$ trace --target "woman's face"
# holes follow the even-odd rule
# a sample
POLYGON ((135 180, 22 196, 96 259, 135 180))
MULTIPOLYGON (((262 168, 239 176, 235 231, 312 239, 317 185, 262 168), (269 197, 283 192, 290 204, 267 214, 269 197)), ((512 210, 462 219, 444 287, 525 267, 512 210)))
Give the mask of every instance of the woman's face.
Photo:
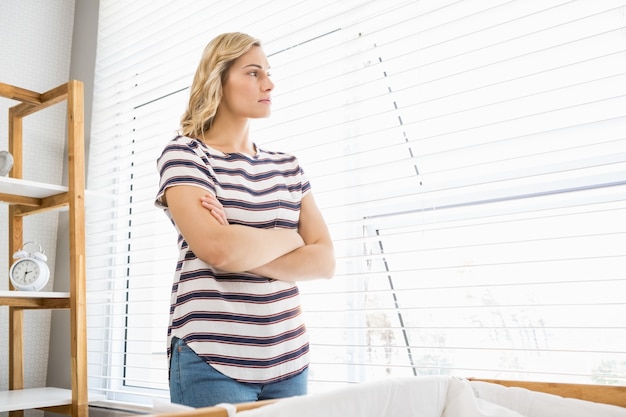
POLYGON ((270 94, 275 86, 269 77, 269 63, 261 47, 253 46, 247 53, 235 60, 228 71, 226 80, 223 86, 223 94, 218 111, 222 116, 230 115, 231 117, 248 118, 257 118, 268 117, 271 113, 271 98, 270 94))

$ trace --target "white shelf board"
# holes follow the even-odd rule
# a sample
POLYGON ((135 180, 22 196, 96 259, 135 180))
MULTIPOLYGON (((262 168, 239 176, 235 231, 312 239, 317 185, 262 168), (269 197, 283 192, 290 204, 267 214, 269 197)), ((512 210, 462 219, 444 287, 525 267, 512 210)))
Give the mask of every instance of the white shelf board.
POLYGON ((31 291, 21 291, 9 290, 0 291, 0 297, 11 298, 31 298, 35 299, 44 298, 68 298, 71 294, 68 292, 53 292, 31 291))
POLYGON ((67 405, 71 404, 71 399, 72 395, 71 390, 58 388, 49 387, 47 388, 36 388, 17 390, 0 391, 0 412, 56 406, 67 405))
MULTIPOLYGON (((32 388, 28 389, 0 391, 0 412, 13 411, 56 406, 70 405, 72 400, 72 393, 70 389, 64 389, 52 387, 44 387, 42 388, 32 388)), ((104 395, 89 392, 88 397, 88 402, 95 402, 104 400, 104 395)))
POLYGON ((7 177, 0 177, 0 193, 14 195, 23 197, 40 198, 48 197, 54 195, 68 191, 68 188, 64 186, 31 181, 22 179, 18 179, 7 177))
MULTIPOLYGON (((0 194, 6 194, 23 197, 36 198, 44 198, 63 193, 68 191, 68 187, 59 185, 36 182, 26 180, 7 177, 0 177, 0 194)), ((85 190, 85 205, 96 204, 102 204, 109 203, 115 199, 114 195, 85 190)))

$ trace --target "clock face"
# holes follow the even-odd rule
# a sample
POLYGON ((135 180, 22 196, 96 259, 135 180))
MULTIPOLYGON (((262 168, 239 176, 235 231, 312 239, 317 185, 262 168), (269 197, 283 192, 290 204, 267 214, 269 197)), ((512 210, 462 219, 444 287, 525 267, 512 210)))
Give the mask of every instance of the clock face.
POLYGON ((13 272, 13 280, 17 283, 21 285, 29 285, 37 280, 41 272, 38 264, 33 261, 29 259, 25 259, 18 262, 14 265, 13 272))

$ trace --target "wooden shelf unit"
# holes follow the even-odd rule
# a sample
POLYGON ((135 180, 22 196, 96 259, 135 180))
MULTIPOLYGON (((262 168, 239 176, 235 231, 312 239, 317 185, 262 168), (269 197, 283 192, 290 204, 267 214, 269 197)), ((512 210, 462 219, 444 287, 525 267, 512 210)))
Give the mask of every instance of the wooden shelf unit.
POLYGON ((69 268, 69 293, 45 292, 30 293, 15 291, 9 281, 9 291, 0 291, 0 306, 9 306, 9 390, 0 392, 0 411, 9 411, 12 417, 22 417, 24 410, 37 408, 78 417, 88 417, 87 354, 86 320, 85 217, 84 110, 84 88, 81 81, 72 80, 46 92, 39 93, 0 82, 0 96, 21 102, 9 109, 9 152, 13 155, 14 163, 8 177, 0 177, 0 202, 8 204, 9 265, 13 262, 12 254, 23 246, 23 217, 51 210, 69 209, 69 237, 70 245, 69 268), (24 373, 23 330, 25 309, 70 309, 70 321, 71 389, 47 388, 24 389, 24 373), (23 179, 23 118, 63 101, 67 101, 68 186, 63 186, 33 182, 23 179))

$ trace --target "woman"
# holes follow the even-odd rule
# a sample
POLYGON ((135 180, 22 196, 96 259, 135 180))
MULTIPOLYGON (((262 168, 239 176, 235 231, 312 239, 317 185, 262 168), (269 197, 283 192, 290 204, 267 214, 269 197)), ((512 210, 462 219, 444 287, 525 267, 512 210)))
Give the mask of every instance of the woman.
POLYGON ((189 104, 182 118, 180 135, 168 143, 157 162, 161 182, 155 205, 164 209, 179 234, 179 254, 172 291, 168 340, 171 402, 197 407, 286 397, 306 394, 308 362, 308 339, 302 318, 296 281, 332 277, 335 266, 333 246, 327 227, 311 193, 310 186, 296 158, 284 153, 267 151, 256 146, 249 136, 250 119, 269 117, 273 85, 269 75, 269 63, 258 40, 241 33, 227 33, 217 37, 207 45, 191 86, 189 104))

